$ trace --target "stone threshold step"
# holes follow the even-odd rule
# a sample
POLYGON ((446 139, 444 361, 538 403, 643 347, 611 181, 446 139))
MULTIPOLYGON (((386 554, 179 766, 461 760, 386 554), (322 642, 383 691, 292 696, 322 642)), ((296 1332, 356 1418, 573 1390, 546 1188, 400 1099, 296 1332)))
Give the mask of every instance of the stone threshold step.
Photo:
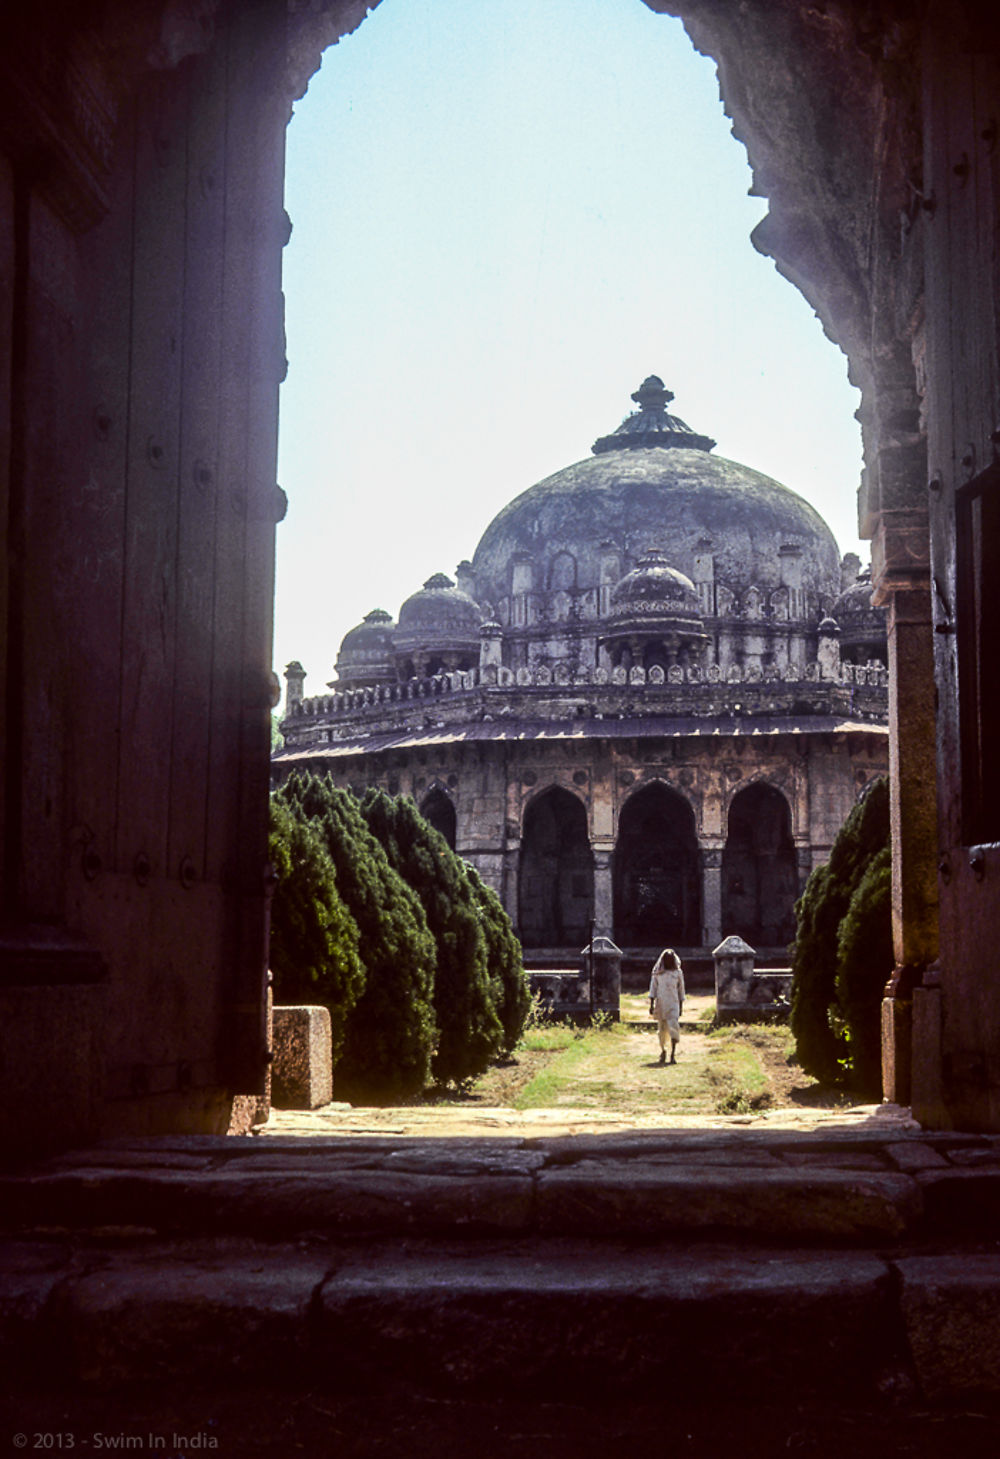
POLYGON ((597 1136, 545 1141, 371 1139, 185 1142, 110 1147, 82 1152, 28 1172, 0 1177, 0 1227, 7 1232, 86 1230, 127 1226, 158 1235, 243 1234, 278 1240, 309 1231, 329 1236, 460 1235, 477 1238, 501 1233, 662 1239, 730 1237, 763 1243, 891 1244, 934 1237, 961 1238, 996 1231, 1000 1205, 1000 1169, 991 1146, 984 1149, 990 1163, 954 1165, 926 1142, 842 1147, 774 1139, 766 1143, 680 1143, 657 1139, 608 1142, 597 1136))
POLYGON ((543 1240, 467 1247, 422 1241, 343 1248, 318 1242, 279 1246, 229 1240, 120 1246, 13 1243, 0 1250, 0 1359, 7 1389, 43 1371, 62 1384, 152 1383, 211 1374, 215 1382, 323 1383, 331 1392, 373 1391, 403 1380, 417 1391, 609 1397, 653 1391, 708 1397, 722 1385, 728 1398, 783 1392, 863 1402, 891 1395, 948 1403, 1000 1392, 1000 1255, 883 1258, 867 1252, 752 1252, 723 1247, 637 1249, 623 1244, 543 1240))

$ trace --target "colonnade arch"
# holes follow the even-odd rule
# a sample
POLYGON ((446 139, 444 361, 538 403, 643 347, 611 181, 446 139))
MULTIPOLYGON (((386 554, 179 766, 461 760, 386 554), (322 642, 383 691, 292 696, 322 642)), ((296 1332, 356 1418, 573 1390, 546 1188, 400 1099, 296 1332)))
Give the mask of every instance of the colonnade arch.
POLYGON ((420 813, 444 838, 453 851, 456 847, 457 825, 457 813, 453 802, 446 792, 439 786, 433 786, 419 802, 420 813))
POLYGON ((730 805, 727 820, 727 837, 722 858, 722 924, 724 935, 738 934, 754 947, 774 947, 787 945, 795 934, 794 904, 798 893, 796 855, 792 834, 790 805, 781 790, 765 782, 756 782, 738 791, 730 805))
POLYGON ((594 878, 586 809, 580 800, 566 789, 552 787, 535 798, 526 810, 521 841, 518 884, 519 929, 522 945, 527 949, 546 947, 582 947, 588 941, 593 904, 594 878))
POLYGON ((667 944, 693 946, 701 943, 701 872, 694 813, 690 803, 678 792, 656 782, 633 793, 621 811, 613 867, 614 933, 623 946, 649 946, 667 944))

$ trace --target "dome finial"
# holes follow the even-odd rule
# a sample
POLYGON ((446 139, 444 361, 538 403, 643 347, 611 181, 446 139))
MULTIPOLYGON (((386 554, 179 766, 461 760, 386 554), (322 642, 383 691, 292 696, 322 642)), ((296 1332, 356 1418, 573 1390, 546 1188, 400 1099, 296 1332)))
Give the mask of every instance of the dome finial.
POLYGON ((626 449, 677 448, 710 451, 716 444, 713 439, 695 432, 680 418, 668 414, 667 407, 674 398, 673 392, 667 389, 659 376, 650 374, 630 397, 640 408, 626 418, 614 432, 597 440, 591 449, 595 454, 626 449))
POLYGON ((630 398, 644 411, 657 410, 664 410, 669 403, 674 400, 674 392, 666 389, 663 381, 658 375, 650 375, 642 383, 636 391, 632 393, 630 398))

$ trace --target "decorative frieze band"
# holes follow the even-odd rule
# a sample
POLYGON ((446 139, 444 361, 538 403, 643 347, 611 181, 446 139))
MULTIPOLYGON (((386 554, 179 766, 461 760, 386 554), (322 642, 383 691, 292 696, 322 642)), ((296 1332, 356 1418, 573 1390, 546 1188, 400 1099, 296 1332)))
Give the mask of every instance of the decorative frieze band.
POLYGON ((291 707, 289 718, 325 717, 350 712, 369 706, 451 696, 486 687, 534 688, 587 686, 650 687, 701 685, 816 684, 820 681, 885 689, 888 683, 888 670, 880 664, 857 665, 846 663, 839 666, 839 680, 824 679, 819 662, 813 661, 804 666, 791 664, 780 670, 776 666, 732 665, 724 669, 717 664, 663 667, 655 664, 648 672, 640 666, 582 668, 565 662, 515 670, 502 665, 411 680, 405 683, 353 689, 305 699, 291 707))

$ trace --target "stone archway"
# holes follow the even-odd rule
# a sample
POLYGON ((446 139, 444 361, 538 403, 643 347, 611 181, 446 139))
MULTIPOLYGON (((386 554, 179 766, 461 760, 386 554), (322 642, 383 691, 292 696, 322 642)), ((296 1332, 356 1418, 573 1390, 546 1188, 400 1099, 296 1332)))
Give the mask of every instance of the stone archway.
POLYGON ((648 947, 669 944, 687 948, 701 943, 701 897, 699 857, 693 809, 681 794, 657 783, 635 793, 622 809, 614 858, 614 938, 622 947, 648 947))
POLYGON ((525 816, 520 855, 518 897, 520 938, 525 949, 583 947, 588 942, 594 895, 593 861, 589 840, 586 811, 581 801, 569 792, 557 787, 547 790, 530 803, 525 816))
POLYGON ((455 851, 457 834, 457 818, 455 806, 451 799, 440 786, 433 786, 422 799, 419 805, 420 814, 444 837, 451 849, 455 851))
POLYGON ((736 933, 757 949, 787 946, 795 932, 794 906, 798 891, 796 857, 791 831, 791 812, 785 796, 776 787, 760 782, 738 791, 729 808, 727 837, 722 860, 722 936, 736 933))
MULTIPOLYGON (((330 42, 365 18, 366 0, 236 5, 58 6, 43 0, 0 21, 0 127, 3 277, 0 281, 0 434, 7 434, 8 552, 1 552, 5 776, 0 845, 5 861, 4 1056, 32 1099, 12 1099, 6 1115, 19 1139, 57 1140, 77 1129, 212 1128, 230 1090, 256 1088, 263 1078, 269 653, 274 521, 284 507, 273 476, 277 388, 285 364, 281 329, 282 161, 287 112, 330 42), (101 1052, 76 1086, 67 1085, 63 1028, 101 1052)), ((954 747, 977 732, 979 706, 959 704, 954 658, 977 665, 957 586, 985 580, 980 541, 956 543, 956 508, 966 512, 994 458, 996 341, 995 24, 966 0, 892 8, 845 0, 835 4, 646 0, 651 9, 681 15, 696 46, 717 58, 724 100, 770 207, 753 240, 812 303, 861 388, 866 470, 859 501, 863 534, 873 541, 875 599, 890 608, 894 932, 899 1010, 887 1022, 906 1044, 910 1002, 919 1025, 928 1119, 1000 1128, 1000 1102, 981 1074, 1000 1046, 1000 998, 984 982, 1000 916, 995 842, 970 847, 963 817, 975 795, 954 747), (935 808, 935 723, 940 733, 941 800, 935 808), (947 932, 936 968, 938 895, 947 932), (932 534, 936 561, 933 623, 928 551, 932 534)))

